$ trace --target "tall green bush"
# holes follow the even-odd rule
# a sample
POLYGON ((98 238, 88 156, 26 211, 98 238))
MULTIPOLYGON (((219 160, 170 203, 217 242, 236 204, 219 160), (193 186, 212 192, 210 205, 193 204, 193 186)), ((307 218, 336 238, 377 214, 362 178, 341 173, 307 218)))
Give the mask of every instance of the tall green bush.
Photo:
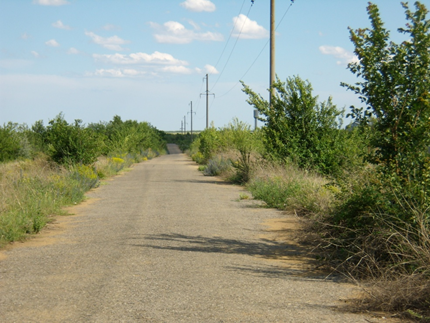
POLYGON ((86 164, 90 164, 94 163, 99 155, 99 138, 92 129, 83 127, 81 120, 75 120, 75 124, 68 124, 64 118, 63 114, 59 114, 57 117, 49 121, 49 124, 46 128, 46 141, 48 146, 47 151, 49 156, 56 162, 62 164, 74 164, 79 163, 86 164))
POLYGON ((0 162, 12 160, 18 158, 21 147, 18 135, 16 129, 17 125, 10 122, 0 127, 0 162))
POLYGON ((350 141, 351 133, 340 129, 342 112, 338 110, 330 98, 326 101, 318 103, 318 97, 312 94, 312 87, 309 81, 304 81, 299 76, 289 77, 285 83, 277 79, 273 86, 275 93, 272 99, 272 107, 262 96, 255 93, 243 83, 243 90, 248 96, 247 102, 258 110, 262 116, 261 119, 265 124, 263 128, 268 153, 279 159, 290 160, 297 164, 302 168, 309 168, 314 169, 324 174, 339 176, 344 168, 357 163, 359 147, 355 150, 350 150, 351 144, 358 147, 359 140, 350 141))
POLYGON ((404 28, 399 28, 398 31, 406 36, 404 41, 399 44, 389 41, 390 35, 389 31, 385 29, 377 6, 370 3, 367 8, 372 28, 367 28, 354 30, 350 29, 351 40, 355 47, 355 53, 359 60, 348 65, 350 71, 362 80, 353 85, 342 83, 343 86, 357 94, 365 106, 361 108, 353 107, 351 115, 363 126, 368 126, 372 117, 374 121, 371 127, 370 145, 373 148, 367 156, 370 162, 382 168, 381 172, 390 177, 395 176, 403 185, 411 181, 422 182, 424 192, 430 189, 429 159, 428 150, 430 142, 430 20, 425 19, 428 11, 422 3, 415 2, 416 12, 411 11, 406 3, 402 4, 405 10, 408 22, 404 28))

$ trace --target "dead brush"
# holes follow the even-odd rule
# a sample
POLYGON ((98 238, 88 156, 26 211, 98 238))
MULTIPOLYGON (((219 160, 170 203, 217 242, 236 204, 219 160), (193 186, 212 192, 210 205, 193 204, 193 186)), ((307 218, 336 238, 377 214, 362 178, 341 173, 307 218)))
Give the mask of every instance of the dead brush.
POLYGON ((418 203, 394 194, 398 203, 403 207, 403 213, 409 214, 408 220, 403 220, 397 215, 392 215, 381 212, 375 212, 362 216, 373 221, 375 227, 369 232, 365 232, 330 223, 328 219, 321 218, 316 221, 314 230, 319 233, 319 241, 318 250, 321 256, 331 267, 334 272, 339 272, 355 280, 359 279, 364 292, 364 297, 352 303, 355 308, 364 311, 382 311, 396 313, 401 316, 430 322, 430 261, 429 208, 424 208, 418 203))

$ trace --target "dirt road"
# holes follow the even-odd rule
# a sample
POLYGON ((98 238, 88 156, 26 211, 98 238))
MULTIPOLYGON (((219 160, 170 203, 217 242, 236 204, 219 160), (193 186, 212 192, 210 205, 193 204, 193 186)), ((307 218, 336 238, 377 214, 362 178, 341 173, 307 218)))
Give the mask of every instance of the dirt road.
POLYGON ((88 201, 71 209, 72 216, 61 217, 36 238, 0 253, 0 322, 343 322, 379 322, 384 320, 373 317, 340 312, 335 310, 341 301, 357 291, 353 285, 312 275, 306 270, 311 265, 298 246, 274 240, 277 234, 261 223, 274 225, 283 215, 278 211, 256 207, 257 202, 238 199, 243 189, 202 175, 195 164, 177 150, 175 146, 170 145, 171 154, 135 166, 132 170, 114 178, 90 193, 88 201), (294 261, 282 261, 287 258, 294 261))

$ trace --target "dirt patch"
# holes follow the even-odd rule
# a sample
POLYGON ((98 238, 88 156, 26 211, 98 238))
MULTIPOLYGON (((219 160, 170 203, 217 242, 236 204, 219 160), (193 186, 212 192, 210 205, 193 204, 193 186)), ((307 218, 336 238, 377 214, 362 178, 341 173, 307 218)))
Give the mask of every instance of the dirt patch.
POLYGON ((301 276, 329 275, 329 273, 318 268, 318 263, 315 258, 315 254, 310 246, 306 246, 299 242, 301 233, 304 233, 304 226, 300 219, 296 216, 287 214, 284 218, 275 218, 267 220, 260 224, 266 227, 263 231, 264 233, 259 235, 259 238, 265 241, 271 242, 277 247, 273 249, 273 254, 262 258, 280 267, 284 267, 288 269, 293 270, 301 276))

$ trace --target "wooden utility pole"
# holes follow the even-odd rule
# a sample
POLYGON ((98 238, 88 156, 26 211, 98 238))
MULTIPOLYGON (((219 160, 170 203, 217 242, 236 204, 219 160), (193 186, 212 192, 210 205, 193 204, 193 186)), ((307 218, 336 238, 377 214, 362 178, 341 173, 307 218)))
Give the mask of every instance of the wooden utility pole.
POLYGON ((184 134, 186 134, 186 116, 184 116, 184 134))
POLYGON ((270 101, 269 99, 270 104, 270 108, 272 108, 272 98, 274 95, 273 83, 275 82, 276 73, 275 70, 275 0, 271 0, 270 15, 270 101))

